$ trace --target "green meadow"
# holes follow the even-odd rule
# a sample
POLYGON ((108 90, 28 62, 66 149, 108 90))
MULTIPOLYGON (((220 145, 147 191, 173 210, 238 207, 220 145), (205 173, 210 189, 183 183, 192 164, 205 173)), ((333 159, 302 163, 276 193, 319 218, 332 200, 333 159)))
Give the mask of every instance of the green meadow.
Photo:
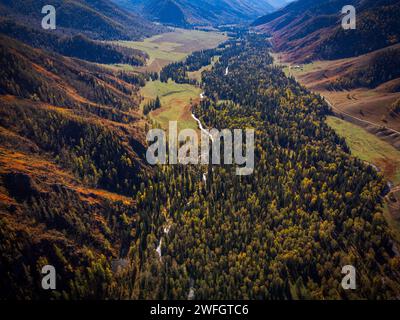
POLYGON ((144 98, 142 105, 158 96, 160 99, 162 107, 159 109, 154 111, 149 114, 150 118, 158 123, 164 129, 168 129, 169 121, 178 121, 178 129, 181 130, 187 128, 197 129, 197 124, 191 115, 191 102, 198 102, 201 91, 201 89, 195 86, 187 84, 178 84, 170 80, 168 83, 163 83, 159 81, 149 81, 144 88, 142 88, 141 93, 144 98))
POLYGON ((367 162, 374 164, 382 171, 386 178, 396 185, 400 183, 400 152, 388 143, 380 139, 374 135, 359 127, 353 124, 330 115, 327 119, 327 124, 334 129, 338 135, 345 138, 347 143, 350 148, 353 155, 367 162))
POLYGON ((170 63, 182 60, 193 52, 217 47, 221 43, 227 40, 228 38, 225 34, 216 32, 209 32, 194 30, 175 29, 171 32, 162 34, 145 39, 142 41, 118 41, 113 43, 121 46, 138 49, 144 51, 149 55, 149 59, 147 63, 147 70, 154 71, 160 71, 162 67, 170 63))

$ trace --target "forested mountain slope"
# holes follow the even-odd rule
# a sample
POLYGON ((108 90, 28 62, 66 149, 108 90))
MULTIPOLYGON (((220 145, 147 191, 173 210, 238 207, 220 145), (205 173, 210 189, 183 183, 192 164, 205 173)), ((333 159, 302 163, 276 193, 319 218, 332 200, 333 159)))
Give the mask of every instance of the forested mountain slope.
POLYGON ((252 1, 250 0, 222 0, 218 1, 208 0, 196 0, 192 1, 188 0, 141 0, 137 1, 131 0, 112 0, 116 3, 134 12, 140 12, 144 14, 149 18, 164 23, 181 26, 210 24, 214 25, 229 24, 231 23, 236 24, 242 22, 249 21, 268 12, 274 11, 274 7, 270 5, 269 1, 265 0, 252 1))
POLYGON ((145 62, 148 55, 138 50, 131 49, 114 46, 90 39, 86 36, 82 34, 63 36, 51 31, 45 31, 41 29, 23 25, 10 19, 0 18, 0 33, 18 40, 36 48, 44 49, 49 51, 56 52, 65 56, 73 57, 93 62, 109 64, 116 63, 123 63, 142 66, 145 62))
POLYGON ((42 7, 47 3, 43 1, 11 1, 1 0, 0 5, 0 33, 4 34, 21 41, 31 46, 59 53, 63 55, 99 63, 121 63, 135 65, 144 65, 147 55, 137 50, 128 49, 113 45, 106 44, 96 40, 136 40, 168 30, 164 27, 155 25, 139 17, 122 10, 109 1, 105 0, 99 1, 82 0, 78 1, 68 1, 58 0, 53 3, 56 9, 56 30, 42 30, 41 19, 45 16, 41 12, 42 7))
MULTIPOLYGON (((358 59, 359 63, 355 65, 343 75, 339 76, 334 83, 331 83, 331 88, 339 90, 358 88, 360 87, 373 89, 384 83, 400 78, 400 45, 396 45, 385 49, 383 49, 368 56, 364 59, 358 59)), ((396 92, 400 91, 400 81, 395 81, 389 91, 396 92)))
POLYGON ((320 59, 335 59, 353 57, 395 44, 400 41, 400 25, 397 17, 400 12, 400 2, 396 0, 355 0, 351 1, 339 0, 324 0, 320 1, 304 0, 299 0, 278 11, 257 20, 253 25, 273 36, 273 43, 277 50, 287 52, 291 59, 302 62, 320 59), (354 5, 357 13, 357 25, 356 30, 344 30, 341 25, 341 8, 346 5, 354 5))
MULTIPOLYGON (((129 13, 118 7, 108 0, 74 0, 70 1, 62 0, 56 0, 51 3, 56 9, 57 15, 57 27, 60 32, 73 33, 82 33, 93 39, 106 40, 134 40, 153 35, 165 30, 165 28, 153 24, 136 15, 129 13)), ((16 19, 21 23, 40 28, 42 19, 44 16, 41 12, 43 6, 49 4, 47 0, 0 0, 0 12, 2 17, 10 17, 16 19)))
POLYGON ((0 36, 0 177, 0 296, 4 298, 103 298, 111 294, 106 292, 112 281, 111 262, 126 254, 135 228, 134 200, 129 197, 135 194, 141 182, 149 172, 144 159, 144 130, 138 110, 139 99, 138 88, 146 81, 142 76, 126 73, 115 73, 90 64, 35 49, 4 36, 0 36), (53 264, 57 270, 57 292, 52 292, 41 290, 41 268, 44 264, 53 264))
MULTIPOLYGON (((1 271, 8 275, 0 279, 1 297, 70 298, 124 298, 185 299, 189 296, 208 299, 379 299, 396 298, 399 294, 399 258, 395 256, 391 234, 381 211, 382 197, 386 191, 386 183, 372 167, 349 155, 347 145, 324 122, 330 109, 323 100, 284 75, 281 69, 273 66, 268 44, 263 36, 251 35, 219 47, 220 59, 211 71, 202 73, 206 98, 192 110, 208 128, 255 128, 255 172, 247 177, 236 176, 234 166, 156 166, 150 171, 140 164, 143 152, 139 120, 134 120, 137 104, 125 105, 125 95, 134 96, 138 76, 108 72, 88 63, 78 64, 73 60, 30 48, 10 39, 2 38, 1 57, 4 65, 1 102, 0 177, 1 204, 0 215, 1 271), (59 287, 50 293, 40 290, 40 266, 48 263, 57 266, 59 287), (357 267, 358 291, 343 291, 340 286, 342 266, 349 264, 357 267), (86 90, 89 83, 96 83, 95 98, 86 90), (123 265, 122 271, 115 271, 114 265, 123 265), (224 72, 229 65, 229 75, 224 72)), ((197 53, 185 60, 192 65, 204 56, 197 53)))
MULTIPOLYGON (((173 166, 149 166, 145 160, 146 144, 145 136, 151 125, 139 107, 142 101, 139 89, 150 79, 149 75, 103 67, 89 62, 59 55, 74 50, 59 33, 45 41, 42 31, 30 30, 26 24, 40 21, 40 14, 34 19, 24 21, 19 12, 36 11, 37 1, 16 2, 1 0, 5 22, 20 17, 19 25, 8 25, 7 34, 26 43, 0 34, 0 298, 33 299, 378 299, 396 299, 400 294, 400 259, 396 254, 392 235, 382 212, 383 197, 387 194, 387 183, 373 167, 350 155, 349 147, 324 121, 331 111, 324 99, 310 92, 272 64, 271 49, 265 35, 247 34, 244 30, 218 48, 194 53, 182 61, 161 70, 161 81, 191 82, 186 73, 216 62, 202 76, 203 97, 198 105, 191 101, 192 113, 207 127, 222 129, 255 128, 255 170, 250 176, 236 176, 236 166, 227 165, 173 166), (55 266, 57 273, 57 290, 47 291, 41 289, 41 267, 48 264, 55 266), (357 269, 357 290, 344 291, 340 285, 343 266, 350 264, 357 269)), ((131 39, 142 33, 140 29, 134 30, 132 16, 106 1, 57 1, 61 8, 61 31, 72 37, 72 43, 91 46, 90 52, 98 49, 101 59, 110 59, 117 50, 111 47, 97 47, 93 39, 131 39), (67 12, 78 14, 78 19, 67 18, 67 12), (85 37, 78 35, 84 29, 85 37)), ((214 8, 216 14, 207 23, 220 22, 221 8, 214 8)), ((161 107, 160 99, 156 99, 154 107, 161 107)))
POLYGON ((400 0, 356 0, 352 1, 332 0, 313 1, 309 0, 299 0, 276 12, 257 20, 254 24, 257 30, 269 36, 277 56, 276 62, 287 64, 286 71, 309 88, 324 95, 341 115, 351 115, 347 119, 363 127, 398 148, 399 142, 399 120, 396 114, 392 112, 392 104, 399 99, 400 77, 398 64, 399 58, 398 46, 400 39, 400 26, 398 17, 400 13, 400 0), (356 10, 356 30, 343 30, 341 8, 346 5, 354 5, 356 10))

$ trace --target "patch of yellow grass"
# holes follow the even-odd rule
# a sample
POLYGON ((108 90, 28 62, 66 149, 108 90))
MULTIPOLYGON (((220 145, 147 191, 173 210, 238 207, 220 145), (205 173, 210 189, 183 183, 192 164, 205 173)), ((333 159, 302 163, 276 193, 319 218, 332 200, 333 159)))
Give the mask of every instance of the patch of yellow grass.
MULTIPOLYGON (((207 32, 195 30, 174 29, 173 32, 166 33, 148 38, 142 41, 122 41, 112 42, 121 46, 137 49, 146 52, 149 56, 147 63, 148 67, 152 66, 153 69, 157 66, 157 61, 162 61, 160 68, 168 62, 174 62, 182 60, 193 52, 217 47, 221 43, 227 40, 228 38, 225 34, 217 32, 207 32)), ((161 71, 159 70, 152 70, 153 71, 161 71)), ((139 67, 138 70, 142 70, 139 67)))
POLYGON ((367 162, 374 164, 382 171, 386 178, 396 185, 400 183, 400 152, 388 143, 382 140, 360 127, 336 117, 330 116, 327 120, 328 125, 332 127, 340 137, 344 137, 353 155, 367 162))
POLYGON ((143 89, 142 87, 141 94, 145 99, 142 106, 147 102, 154 99, 158 96, 160 99, 162 107, 161 108, 150 113, 150 118, 156 121, 163 129, 167 130, 169 126, 169 121, 178 121, 178 129, 180 130, 188 128, 197 129, 197 124, 191 116, 190 103, 199 102, 199 98, 201 91, 201 89, 192 85, 186 84, 178 84, 170 80, 168 83, 163 83, 159 81, 149 81, 143 89))

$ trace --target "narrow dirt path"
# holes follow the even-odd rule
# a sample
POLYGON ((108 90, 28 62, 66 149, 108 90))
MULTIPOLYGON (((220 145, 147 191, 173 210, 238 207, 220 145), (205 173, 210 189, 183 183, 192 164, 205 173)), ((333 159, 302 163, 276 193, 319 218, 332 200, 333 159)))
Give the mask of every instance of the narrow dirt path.
MULTIPOLYGON (((371 125, 379 129, 383 127, 383 126, 377 124, 360 118, 354 116, 339 109, 332 104, 327 98, 323 96, 323 97, 326 102, 336 113, 344 115, 351 118, 369 125, 371 125)), ((385 126, 385 129, 392 132, 397 134, 400 135, 400 131, 398 131, 396 130, 385 126)))

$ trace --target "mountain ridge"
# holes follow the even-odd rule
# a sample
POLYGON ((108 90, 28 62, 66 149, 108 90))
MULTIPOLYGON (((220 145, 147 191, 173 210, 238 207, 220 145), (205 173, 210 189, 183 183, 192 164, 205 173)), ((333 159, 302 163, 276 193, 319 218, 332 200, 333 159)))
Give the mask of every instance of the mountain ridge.
MULTIPOLYGON (((56 8, 57 18, 57 28, 54 33, 65 34, 71 34, 82 33, 91 39, 100 40, 137 40, 154 35, 161 32, 165 32, 166 28, 154 24, 138 16, 119 7, 109 0, 74 0, 70 1, 62 0, 53 0, 52 5, 56 8)), ((41 20, 44 16, 41 12, 43 6, 49 4, 44 0, 0 0, 0 13, 2 17, 10 18, 30 27, 41 28, 41 20)))
POLYGON ((208 0, 199 0, 195 1, 181 0, 163 0, 159 1, 153 0, 141 0, 137 1, 125 0, 112 0, 117 4, 124 8, 133 12, 145 14, 143 15, 158 22, 171 24, 177 26, 202 25, 209 25, 234 24, 238 23, 249 22, 258 16, 276 10, 267 0, 254 1, 244 0, 222 0, 217 2, 208 0), (171 16, 176 16, 178 19, 170 19, 171 16))
POLYGON ((300 62, 307 62, 320 59, 332 59, 345 58, 360 55, 398 43, 400 39, 400 23, 396 17, 400 9, 400 2, 396 0, 324 0, 317 3, 312 0, 300 0, 290 4, 284 8, 268 15, 262 17, 253 22, 252 26, 258 30, 272 36, 272 42, 276 50, 287 52, 290 59, 300 62), (349 4, 355 6, 357 11, 357 28, 353 30, 345 30, 341 27, 342 7, 349 4))

